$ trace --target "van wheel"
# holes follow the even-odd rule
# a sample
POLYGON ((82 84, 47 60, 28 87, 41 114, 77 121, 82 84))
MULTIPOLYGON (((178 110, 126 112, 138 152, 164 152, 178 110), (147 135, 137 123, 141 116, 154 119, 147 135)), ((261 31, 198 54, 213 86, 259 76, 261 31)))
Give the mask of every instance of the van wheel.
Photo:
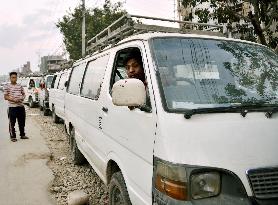
POLYGON ((69 145, 71 144, 70 139, 70 132, 69 134, 66 126, 66 124, 64 124, 64 130, 66 135, 67 141, 69 145))
POLYGON ((43 114, 44 116, 48 116, 49 110, 48 112, 48 108, 47 110, 45 106, 43 107, 42 108, 43 114))
POLYGON ((113 174, 112 177, 111 181, 109 185, 109 205, 131 205, 131 204, 126 186, 124 179, 121 172, 117 172, 113 174))
POLYGON ((32 97, 30 97, 28 103, 29 103, 29 107, 32 108, 34 108, 34 102, 32 97))
POLYGON ((55 108, 53 107, 52 111, 52 115, 53 121, 54 123, 58 123, 59 122, 59 118, 56 114, 55 112, 55 108))
POLYGON ((70 144, 71 156, 72 160, 75 165, 79 165, 84 164, 86 160, 82 153, 80 151, 76 143, 75 136, 75 131, 73 127, 70 133, 70 144))

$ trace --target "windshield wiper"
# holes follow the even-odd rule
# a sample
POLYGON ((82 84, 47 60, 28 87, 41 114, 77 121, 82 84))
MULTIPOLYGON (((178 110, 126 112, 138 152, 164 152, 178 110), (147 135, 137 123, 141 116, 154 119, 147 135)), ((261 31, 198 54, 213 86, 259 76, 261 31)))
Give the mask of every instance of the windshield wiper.
POLYGON ((226 107, 205 108, 202 108, 192 109, 184 111, 184 116, 186 119, 190 119, 193 115, 198 114, 217 113, 240 113, 244 118, 248 112, 266 112, 266 117, 270 118, 271 117, 273 113, 278 111, 278 105, 269 104, 255 103, 248 103, 246 104, 242 104, 226 107))
POLYGON ((230 106, 228 107, 223 107, 207 108, 200 108, 187 110, 184 112, 184 116, 186 119, 190 119, 193 115, 198 114, 216 113, 227 113, 236 112, 240 112, 240 110, 238 106, 230 106))
POLYGON ((265 102, 257 102, 253 103, 245 103, 239 106, 251 112, 265 112, 265 114, 267 118, 271 118, 273 113, 277 112, 278 110, 278 104, 269 104, 265 102))

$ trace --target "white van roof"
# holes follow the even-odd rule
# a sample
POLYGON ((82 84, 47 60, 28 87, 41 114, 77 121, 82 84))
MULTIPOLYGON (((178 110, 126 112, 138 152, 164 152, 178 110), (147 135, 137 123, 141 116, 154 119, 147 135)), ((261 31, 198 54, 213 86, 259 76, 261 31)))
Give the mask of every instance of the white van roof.
MULTIPOLYGON (((122 44, 132 41, 138 40, 147 41, 154 38, 172 37, 187 38, 198 38, 207 39, 222 40, 229 41, 246 43, 256 45, 267 47, 261 44, 249 41, 238 39, 224 37, 211 35, 188 34, 174 33, 167 33, 156 32, 152 33, 148 33, 138 34, 128 37, 127 37, 120 41, 114 46, 108 46, 102 50, 101 51, 97 51, 83 58, 76 61, 73 65, 73 67, 85 62, 96 56, 108 51, 108 50, 113 49, 122 44)), ((62 71, 60 71, 56 73, 60 73, 62 71)))
POLYGON ((157 32, 155 33, 149 33, 139 34, 132 36, 126 38, 120 41, 117 45, 119 45, 125 43, 129 41, 136 40, 142 40, 147 41, 154 38, 165 37, 173 37, 190 38, 197 38, 210 39, 221 40, 239 42, 248 43, 258 45, 264 45, 257 43, 253 42, 239 39, 230 38, 217 36, 209 35, 188 34, 174 33, 163 33, 157 32))

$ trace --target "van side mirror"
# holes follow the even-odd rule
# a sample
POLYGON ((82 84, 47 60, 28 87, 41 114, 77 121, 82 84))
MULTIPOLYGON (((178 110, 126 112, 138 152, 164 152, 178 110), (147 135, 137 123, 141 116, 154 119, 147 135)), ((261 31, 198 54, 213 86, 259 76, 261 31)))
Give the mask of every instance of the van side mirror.
POLYGON ((135 79, 123 79, 125 80, 120 80, 116 82, 113 86, 112 91, 112 100, 114 105, 121 106, 135 106, 135 107, 144 105, 146 101, 146 93, 145 86, 141 80, 135 79))
POLYGON ((68 81, 65 81, 64 85, 67 89, 68 85, 68 81))

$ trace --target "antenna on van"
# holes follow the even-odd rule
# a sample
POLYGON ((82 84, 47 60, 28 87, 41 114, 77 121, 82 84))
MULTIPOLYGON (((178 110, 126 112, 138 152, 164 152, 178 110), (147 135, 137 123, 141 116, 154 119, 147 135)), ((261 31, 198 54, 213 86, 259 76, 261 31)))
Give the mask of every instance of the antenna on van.
POLYGON ((171 33, 187 33, 203 35, 224 36, 221 32, 213 32, 212 30, 219 30, 225 31, 224 25, 219 25, 203 23, 196 23, 189 21, 174 20, 170 19, 152 17, 144 16, 137 15, 125 14, 102 31, 93 38, 88 41, 87 46, 87 52, 90 54, 97 51, 101 50, 109 46, 113 46, 120 41, 130 36, 137 34, 154 32, 171 33), (141 20, 147 21, 151 21, 173 23, 178 23, 180 27, 175 27, 161 26, 157 24, 152 25, 148 24, 143 24, 141 20), (208 30, 197 30, 198 27, 206 28, 208 30), (190 25, 191 29, 186 29, 186 25, 190 25), (132 20, 135 18, 137 20, 132 20))

